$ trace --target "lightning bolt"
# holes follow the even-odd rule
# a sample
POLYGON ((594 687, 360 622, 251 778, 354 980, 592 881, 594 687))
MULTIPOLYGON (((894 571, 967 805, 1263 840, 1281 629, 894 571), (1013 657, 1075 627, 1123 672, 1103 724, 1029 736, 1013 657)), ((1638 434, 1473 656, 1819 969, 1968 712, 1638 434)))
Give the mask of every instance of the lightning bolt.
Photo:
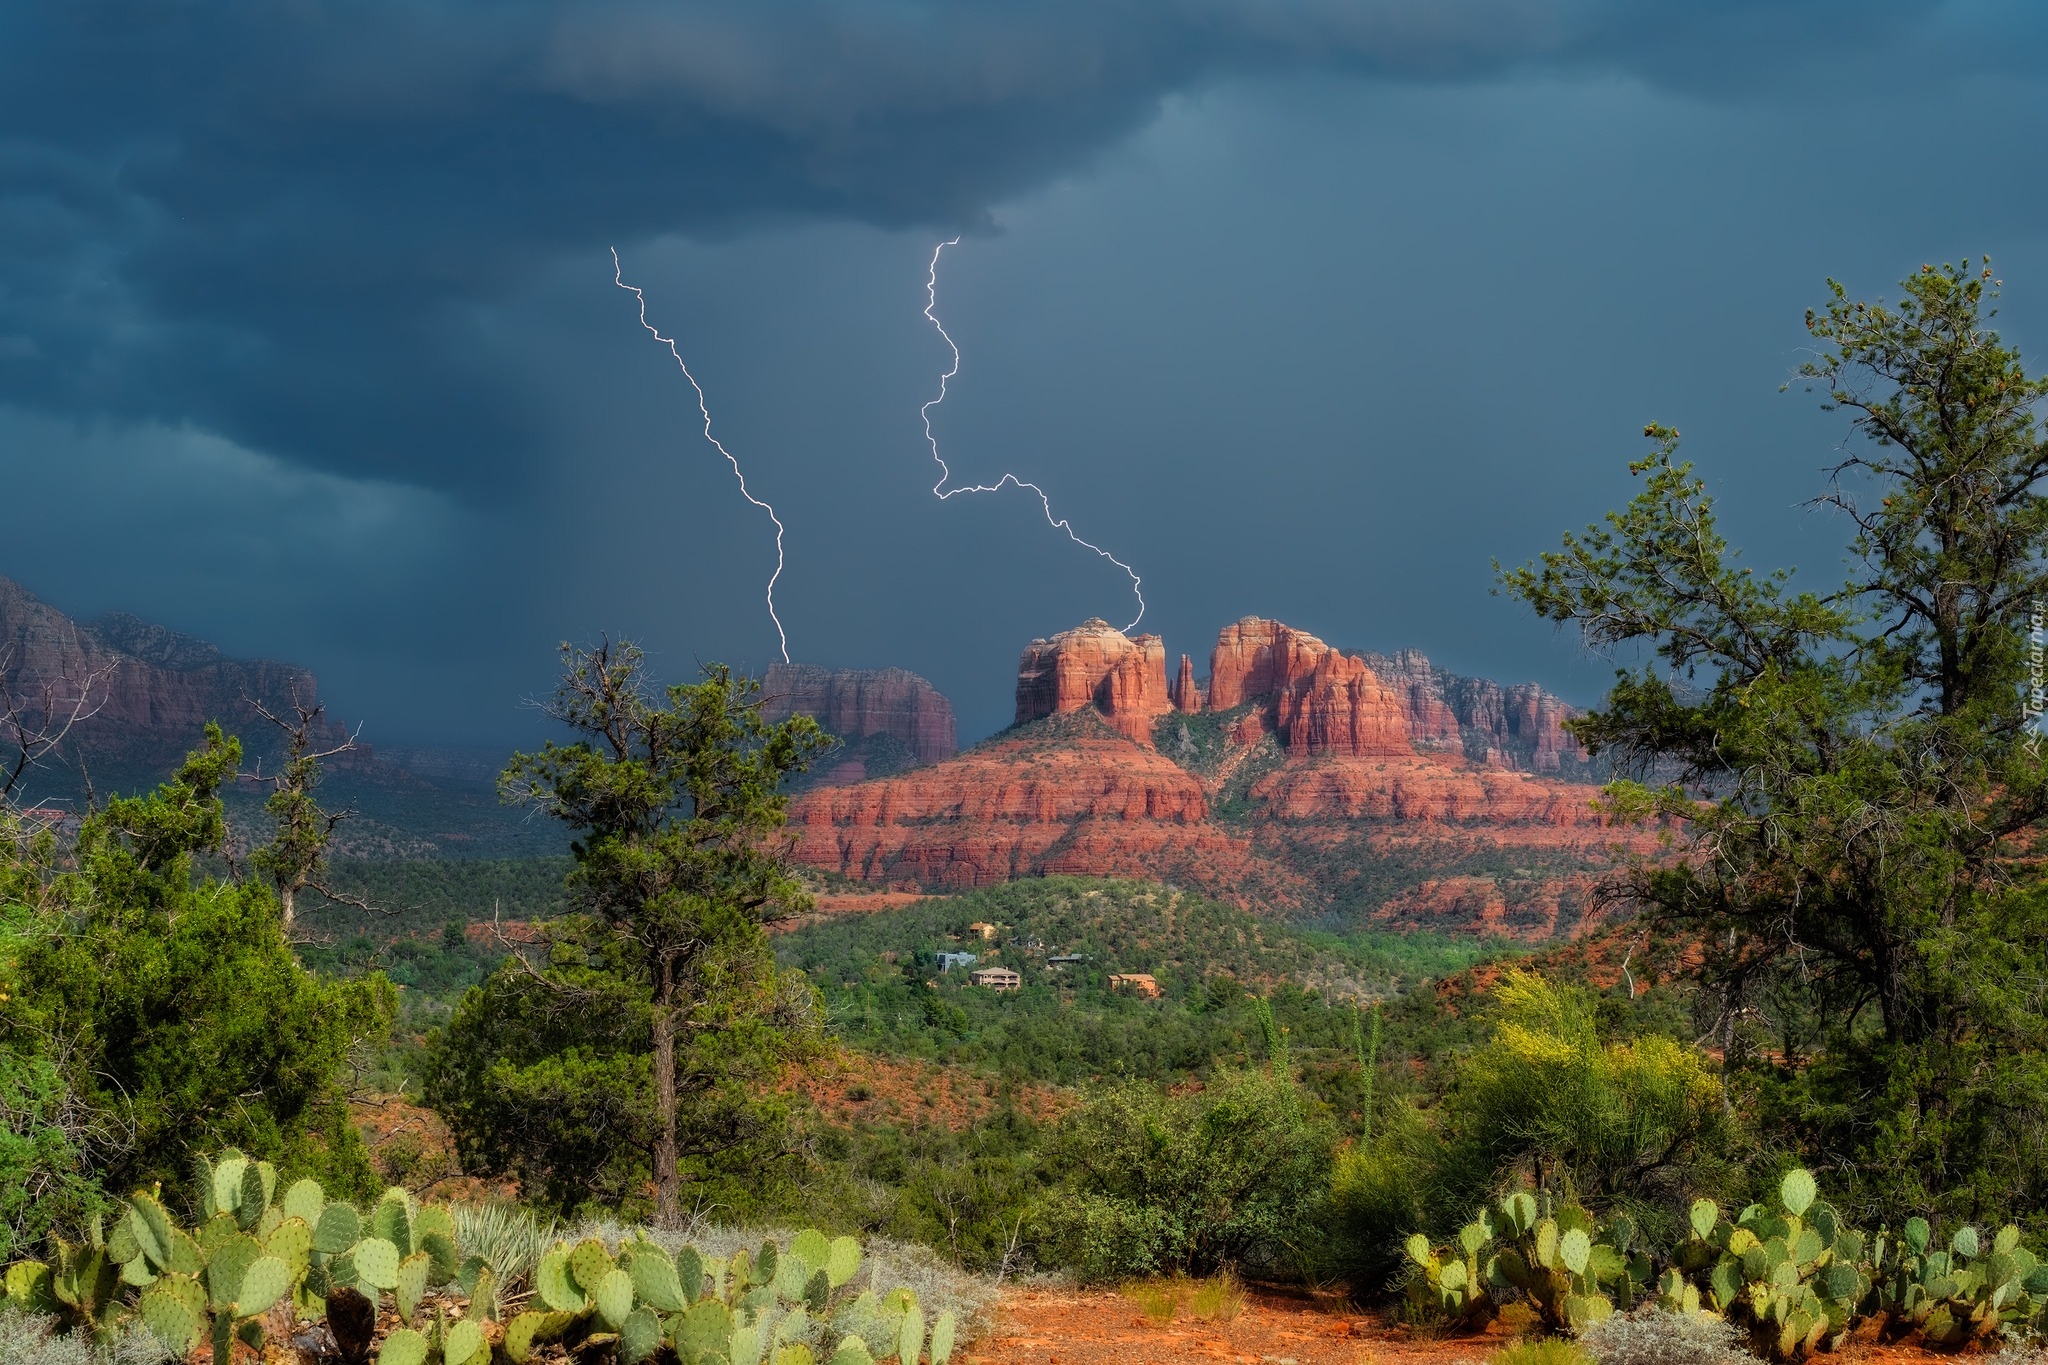
POLYGON ((615 284, 622 289, 632 292, 638 301, 640 322, 645 330, 668 349, 695 393, 702 418, 704 437, 730 464, 745 500, 765 511, 775 527, 777 565, 767 584, 766 599, 768 612, 777 630, 784 663, 790 662, 786 632, 775 609, 774 594, 775 586, 785 566, 783 541, 785 528, 771 504, 754 496, 748 486, 739 462, 713 434, 705 393, 681 356, 676 341, 663 335, 648 321, 646 300, 642 290, 623 281, 619 255, 614 246, 615 284))
POLYGON ((960 243, 957 237, 936 245, 929 265, 927 286, 928 302, 924 314, 950 348, 953 357, 951 367, 941 375, 938 395, 921 406, 920 413, 933 458, 943 472, 931 491, 942 501, 964 493, 993 493, 1011 485, 1038 494, 1048 524, 1066 534, 1070 540, 1109 561, 1129 576, 1139 612, 1122 630, 1127 635, 1143 617, 1146 607, 1141 588, 1141 576, 1129 565, 1101 547, 1078 536, 1067 519, 1054 517, 1048 494, 1038 485, 1005 472, 995 485, 973 485, 946 489, 953 476, 942 455, 931 424, 930 411, 945 401, 949 381, 958 375, 962 352, 936 316, 936 272, 943 249, 960 243))

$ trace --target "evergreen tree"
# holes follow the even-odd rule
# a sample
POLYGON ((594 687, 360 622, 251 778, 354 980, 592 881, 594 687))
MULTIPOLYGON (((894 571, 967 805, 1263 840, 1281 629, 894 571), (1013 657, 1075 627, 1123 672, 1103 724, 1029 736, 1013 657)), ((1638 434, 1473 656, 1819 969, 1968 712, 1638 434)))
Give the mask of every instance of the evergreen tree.
POLYGON ((529 1189, 559 1206, 630 1204, 643 1181, 654 1185, 656 1220, 667 1226, 679 1220, 683 1182, 750 1167, 775 1150, 782 1113, 763 1091, 815 1030, 813 996, 799 976, 778 974, 762 928, 765 920, 807 906, 807 896, 771 840, 784 815, 783 780, 804 769, 829 741, 808 716, 770 725, 761 716, 758 684, 712 665, 698 684, 654 690, 645 679, 643 654, 630 643, 564 650, 565 674, 549 712, 579 737, 514 757, 500 781, 508 799, 533 805, 562 821, 575 835, 568 886, 581 911, 552 924, 547 964, 540 970, 515 955, 465 999, 435 1051, 430 1093, 448 1114, 468 1165, 516 1172, 529 1189))
POLYGON ((1720 532, 1706 483, 1675 457, 1677 432, 1652 425, 1653 452, 1630 467, 1645 485, 1628 507, 1501 581, 1550 620, 1578 622, 1594 647, 1642 648, 1642 662, 1621 671, 1603 706, 1574 724, 1575 734, 1636 778, 1610 789, 1617 816, 1666 818, 1688 834, 1683 857, 1641 870, 1628 890, 1656 922, 1705 948, 1706 1032, 1760 1085, 1766 1131, 1856 1172, 1858 1217, 1916 1212, 1989 1219, 2048 1203, 2048 1136, 2043 1135, 2048 1017, 2037 983, 2048 976, 2043 895, 2029 855, 2048 801, 2037 737, 2040 618, 2048 588, 2048 502, 2038 489, 2048 458, 2036 407, 2048 389, 1989 325, 1996 288, 1988 265, 1924 267, 1895 306, 1851 300, 1840 284, 1806 323, 1819 349, 1802 376, 1850 419, 1855 438, 1817 502, 1842 514, 1849 528, 1847 580, 1825 592, 1796 591, 1789 569, 1760 577, 1740 564, 1720 532))
POLYGON ((77 1221, 103 1193, 117 1195, 151 1182, 182 1183, 194 1154, 234 1145, 292 1171, 316 1173, 335 1191, 370 1193, 377 1183, 360 1137, 349 1123, 342 1081, 352 1048, 382 1041, 394 1009, 393 992, 380 976, 352 982, 324 982, 300 966, 286 937, 281 907, 270 886, 199 875, 198 859, 221 853, 227 831, 219 790, 237 772, 240 745, 210 725, 205 743, 153 794, 115 799, 85 819, 72 850, 12 826, 0 840, 0 1085, 37 1100, 24 1108, 8 1101, 0 1157, 25 1188, 48 1191, 49 1205, 13 1225, 29 1241, 56 1222, 77 1221))

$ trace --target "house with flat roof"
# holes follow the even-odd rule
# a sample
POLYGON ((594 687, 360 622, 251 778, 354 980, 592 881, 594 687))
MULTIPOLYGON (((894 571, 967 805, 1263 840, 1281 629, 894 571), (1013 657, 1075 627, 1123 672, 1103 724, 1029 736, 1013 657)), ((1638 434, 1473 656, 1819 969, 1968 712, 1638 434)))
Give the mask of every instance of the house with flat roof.
POLYGON ((1113 990, 1122 990, 1149 999, 1161 998, 1162 989, 1154 976, 1148 973, 1120 973, 1109 976, 1109 982, 1113 990))

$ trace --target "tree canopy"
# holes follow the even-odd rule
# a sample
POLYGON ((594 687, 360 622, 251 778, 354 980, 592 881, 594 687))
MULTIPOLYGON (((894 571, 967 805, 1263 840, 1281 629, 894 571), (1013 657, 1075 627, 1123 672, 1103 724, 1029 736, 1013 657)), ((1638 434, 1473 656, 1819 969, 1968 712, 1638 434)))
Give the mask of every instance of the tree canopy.
POLYGON ((1601 706, 1572 725, 1579 738, 1632 776, 1609 790, 1617 816, 1667 818, 1687 830, 1685 856, 1639 869, 1626 891, 1658 924, 1699 941, 1712 994, 1702 1030, 1751 1073, 1774 1131, 1848 1170, 1873 1211, 1936 1207, 1967 1218, 2041 1206, 2048 1166, 2037 1102, 2010 1102, 2048 1081, 2036 1051, 2048 1038, 2042 906, 2031 855, 2048 801, 2038 743, 2038 622, 2048 584, 2048 502, 2038 490, 2048 459, 2036 407, 2048 388, 1990 326, 1997 289, 1988 263, 1923 268, 1894 305, 1853 300, 1839 283, 1806 322, 1818 348, 1800 378, 1851 421, 1852 439, 1814 503, 1844 518, 1848 572, 1838 585, 1801 590, 1789 568, 1759 575, 1726 542, 1705 480, 1677 458, 1678 432, 1651 425, 1652 452, 1629 466, 1644 486, 1628 507, 1501 580, 1504 588, 1553 621, 1577 623, 1594 647, 1636 652, 1601 706))

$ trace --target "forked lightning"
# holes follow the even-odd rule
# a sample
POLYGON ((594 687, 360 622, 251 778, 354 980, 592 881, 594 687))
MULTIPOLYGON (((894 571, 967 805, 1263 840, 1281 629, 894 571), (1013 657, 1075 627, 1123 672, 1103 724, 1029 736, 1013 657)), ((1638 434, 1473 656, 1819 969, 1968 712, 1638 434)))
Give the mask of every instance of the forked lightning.
POLYGON ((675 340, 662 335, 648 320, 646 299, 642 290, 623 281, 618 253, 614 247, 615 285, 633 293, 638 301, 640 323, 648 332, 669 349, 695 393, 702 417, 704 437, 731 465, 744 498, 767 513, 775 528, 777 565, 768 582, 766 593, 768 611, 777 630, 784 663, 790 660, 786 633, 775 609, 774 590, 784 567, 783 525, 771 504, 756 497, 749 489, 739 462, 712 433, 711 419, 704 391, 681 356, 675 340))
POLYGON ((959 238, 940 243, 934 250, 928 272, 928 303, 924 313, 952 351, 952 366, 941 376, 938 396, 922 405, 921 414, 932 455, 943 473, 931 491, 943 501, 962 493, 987 493, 999 491, 1007 485, 1027 489, 1038 495, 1048 523, 1065 534, 1076 544, 1092 551, 1123 570, 1130 578, 1138 607, 1137 615, 1123 629, 1126 634, 1141 621, 1145 611, 1140 574, 1107 550, 1078 536, 1066 519, 1054 517, 1048 495, 1036 484, 1005 472, 995 485, 975 485, 946 489, 952 476, 932 429, 930 411, 945 400, 949 381, 958 374, 961 362, 961 350, 936 316, 936 271, 943 249, 958 244, 959 238))

